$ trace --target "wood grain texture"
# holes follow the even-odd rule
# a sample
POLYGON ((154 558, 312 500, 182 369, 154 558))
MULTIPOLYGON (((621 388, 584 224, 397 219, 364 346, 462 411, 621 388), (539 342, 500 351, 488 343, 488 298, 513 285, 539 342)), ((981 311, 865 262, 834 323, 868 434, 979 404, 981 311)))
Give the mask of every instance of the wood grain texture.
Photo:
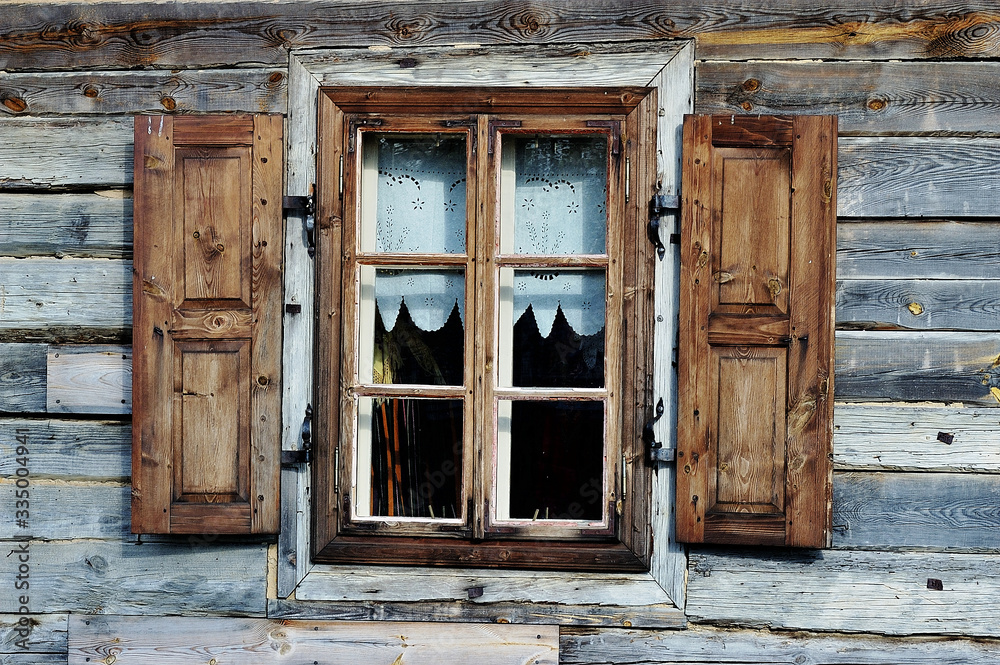
POLYGON ((131 412, 132 379, 131 366, 132 361, 131 352, 117 347, 103 345, 99 346, 49 346, 47 354, 46 411, 50 413, 126 414, 131 412))
POLYGON ((132 181, 132 118, 113 117, 96 118, 63 118, 45 119, 23 118, 0 118, 0 136, 5 137, 0 143, 0 191, 13 189, 32 190, 79 188, 115 188, 129 185, 132 181))
POLYGON ((1000 328, 1000 280, 929 280, 907 279, 863 280, 838 280, 836 292, 836 315, 838 328, 891 330, 896 329, 994 331, 1000 328))
POLYGON ((14 451, 16 435, 26 437, 30 454, 32 479, 43 479, 124 481, 131 473, 129 455, 131 428, 129 423, 120 421, 52 419, 0 418, 0 477, 14 476, 16 468, 14 451))
POLYGON ((59 327, 107 328, 120 330, 129 328, 132 314, 131 280, 132 264, 127 260, 38 258, 24 259, 0 258, 0 329, 21 329, 59 327))
POLYGON ((1000 74, 1000 63, 992 62, 757 62, 703 62, 698 67, 696 112, 720 114, 790 114, 801 113, 838 115, 841 136, 937 132, 957 132, 981 135, 997 135, 1000 122, 1000 96, 994 82, 1000 74))
POLYGON ((1000 411, 986 408, 955 408, 945 407, 858 405, 840 404, 835 407, 834 434, 834 463, 837 470, 879 470, 1000 473, 1000 447, 995 446, 997 433, 1000 429, 1000 411))
POLYGON ((39 116, 85 114, 126 114, 176 112, 264 112, 283 113, 286 109, 286 77, 283 69, 247 69, 180 71, 154 71, 8 74, 0 79, 0 100, 0 115, 24 115, 39 116))
POLYGON ((996 221, 916 220, 845 220, 837 225, 837 279, 875 279, 892 278, 1000 280, 1000 224, 996 221))
POLYGON ((865 473, 850 472, 834 474, 834 547, 845 549, 886 549, 912 548, 951 551, 1000 551, 1000 474, 914 473, 865 473))
POLYGON ((842 217, 989 217, 995 215, 1000 203, 1000 140, 987 138, 882 137, 845 137, 840 141, 839 162, 838 214, 842 217))
POLYGON ((22 257, 37 256, 110 258, 131 258, 132 232, 132 203, 130 191, 122 190, 106 190, 93 193, 64 193, 56 195, 4 193, 0 195, 0 256, 22 257))
POLYGON ((687 614, 693 622, 778 629, 881 633, 891 635, 915 635, 924 634, 999 637, 1000 627, 997 623, 1000 582, 1000 554, 899 553, 856 551, 754 552, 692 548, 689 563, 689 588, 687 614), (942 580, 943 591, 928 590, 928 578, 942 580))
POLYGON ((838 331, 836 337, 836 397, 840 400, 904 400, 951 401, 975 403, 984 406, 998 406, 998 400, 991 395, 990 387, 1000 386, 1000 333, 924 332, 899 332, 883 333, 863 331, 838 331))
POLYGON ((860 665, 988 665, 1000 658, 1000 642, 993 640, 977 640, 936 637, 916 638, 892 638, 869 635, 830 635, 742 630, 693 626, 686 630, 668 634, 622 629, 563 628, 560 637, 560 662, 566 665, 602 665, 608 663, 652 663, 698 665, 860 665))
POLYGON ((42 660, 28 661, 27 656, 39 657, 43 654, 60 654, 65 659, 67 648, 67 614, 38 615, 27 617, 17 614, 1 614, 0 619, 0 663, 6 664, 10 660, 10 656, 24 656, 24 662, 47 662, 42 660), (26 637, 16 630, 22 626, 19 622, 25 618, 30 622, 31 633, 27 638, 28 650, 24 650, 14 643, 26 637))
MULTIPOLYGON (((88 613, 208 616, 212 615, 263 616, 265 611, 266 544, 224 544, 207 537, 193 537, 174 543, 137 543, 97 540, 62 541, 30 541, 31 612, 42 614, 67 612, 88 613)), ((16 575, 17 557, 0 557, 0 574, 11 580, 16 575)), ((13 593, 0 597, 0 612, 17 612, 16 597, 13 593)))
POLYGON ((0 343, 0 412, 11 413, 44 412, 46 403, 46 349, 45 345, 29 344, 12 344, 0 343))
MULTIPOLYGON (((34 472, 37 467, 32 454, 30 497, 30 528, 26 531, 16 526, 14 510, 0 512, 0 540, 12 541, 27 537, 38 540, 100 539, 125 542, 133 539, 130 533, 130 504, 131 486, 115 483, 89 483, 42 480, 37 478, 34 472)), ((13 479, 0 480, 0 490, 13 497, 15 488, 13 479)))

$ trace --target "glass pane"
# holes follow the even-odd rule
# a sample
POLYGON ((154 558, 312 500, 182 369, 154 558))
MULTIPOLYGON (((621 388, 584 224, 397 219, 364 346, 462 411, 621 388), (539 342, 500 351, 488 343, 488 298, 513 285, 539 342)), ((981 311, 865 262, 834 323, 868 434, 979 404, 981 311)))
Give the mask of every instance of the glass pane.
POLYGON ((513 519, 556 519, 600 521, 604 514, 604 403, 597 401, 512 401, 500 403, 500 446, 497 485, 499 517, 513 519), (505 516, 502 509, 505 505, 509 508, 505 516), (505 445, 505 431, 510 433, 505 445), (504 422, 507 413, 510 421, 504 422))
POLYGON ((360 398, 359 405, 358 464, 356 468, 357 500, 355 511, 358 516, 410 517, 445 519, 461 518, 462 475, 463 401, 408 398, 360 398))
POLYGON ((362 361, 360 380, 365 383, 397 384, 462 385, 464 356, 464 309, 465 293, 464 270, 400 269, 376 269, 370 266, 361 266, 361 357, 370 359, 370 365, 362 361))
POLYGON ((366 132, 363 136, 364 154, 361 244, 363 251, 410 253, 464 253, 466 225, 466 151, 464 135, 396 135, 366 132))
POLYGON ((552 255, 605 253, 607 221, 607 138, 603 135, 514 136, 504 137, 502 151, 502 212, 501 251, 507 253, 552 255))
POLYGON ((501 377, 501 384, 520 387, 603 387, 604 381, 606 276, 603 269, 579 270, 522 270, 502 269, 501 274, 501 377))

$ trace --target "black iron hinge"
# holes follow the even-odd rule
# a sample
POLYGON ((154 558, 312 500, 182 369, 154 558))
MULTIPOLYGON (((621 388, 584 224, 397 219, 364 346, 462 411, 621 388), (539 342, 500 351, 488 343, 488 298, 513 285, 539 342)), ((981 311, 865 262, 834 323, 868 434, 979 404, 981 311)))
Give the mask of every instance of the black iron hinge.
POLYGON ((299 464, 307 463, 311 462, 311 429, 313 412, 311 404, 307 404, 305 411, 305 415, 300 432, 301 448, 297 450, 283 450, 281 454, 281 467, 294 467, 299 464))
POLYGON ((294 211, 304 216, 304 225, 306 233, 307 245, 307 250, 310 257, 313 257, 315 253, 315 240, 314 236, 315 224, 315 199, 313 195, 306 196, 284 196, 282 200, 284 212, 294 211))
POLYGON ((646 447, 648 458, 650 462, 659 462, 674 461, 675 457, 675 451, 671 448, 664 448, 661 442, 655 441, 654 425, 662 416, 664 412, 664 405, 661 397, 656 404, 654 416, 644 425, 642 437, 646 447))
MULTIPOLYGON (((662 260, 665 253, 665 248, 660 238, 659 232, 660 228, 660 219, 668 213, 679 211, 679 197, 675 195, 654 195, 650 201, 649 212, 650 219, 647 228, 647 237, 656 248, 658 257, 662 260)), ((671 233, 670 238, 670 243, 679 243, 679 235, 671 233)))

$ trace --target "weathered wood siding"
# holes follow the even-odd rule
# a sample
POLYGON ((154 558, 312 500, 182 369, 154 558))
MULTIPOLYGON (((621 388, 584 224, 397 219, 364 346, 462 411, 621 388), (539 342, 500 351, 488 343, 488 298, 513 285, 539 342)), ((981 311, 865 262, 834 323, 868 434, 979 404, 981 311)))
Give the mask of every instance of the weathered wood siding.
MULTIPOLYGON (((561 631, 561 662, 983 664, 999 660, 1000 446, 1000 93, 1000 19, 995 0, 831 3, 805 0, 756 9, 731 0, 664 2, 491 0, 415 3, 306 0, 286 3, 6 3, 0 31, 0 393, 0 544, 12 551, 27 541, 31 552, 33 630, 28 651, 17 646, 18 601, 11 592, 0 597, 0 663, 67 663, 72 615, 231 615, 294 622, 290 635, 326 620, 388 620, 576 624, 561 631), (664 39, 695 40, 696 70, 696 113, 837 113, 840 125, 834 509, 834 550, 801 553, 695 548, 690 551, 686 630, 657 631, 596 628, 644 621, 636 606, 588 601, 571 587, 552 589, 552 603, 523 603, 508 584, 496 603, 455 600, 465 589, 398 588, 392 597, 351 604, 304 599, 320 585, 326 598, 342 583, 364 588, 363 576, 318 577, 296 598, 290 566, 268 586, 265 539, 140 539, 128 532, 132 218, 132 114, 228 111, 289 113, 287 194, 308 193, 315 146, 295 142, 297 129, 315 122, 306 99, 288 99, 292 77, 313 86, 328 73, 350 71, 345 49, 372 48, 390 62, 411 58, 385 84, 434 82, 443 53, 475 81, 474 62, 497 45, 526 44, 585 58, 661 47, 664 39), (23 529, 12 514, 18 433, 30 447, 31 519, 23 529), (289 71, 289 53, 303 57, 289 71)), ((285 509, 299 529, 278 548, 300 570, 305 514, 293 514, 290 499, 310 492, 304 473, 284 472, 285 509)), ((308 391, 286 382, 285 448, 294 447, 308 391)), ((289 280, 286 302, 312 302, 308 268, 289 280)), ((296 217, 286 240, 286 261, 308 263, 296 217)), ((286 317, 287 354, 311 348, 294 317, 286 317)), ((540 62, 536 72, 510 72, 537 85, 560 76, 540 62)), ((95 662, 112 652, 80 640, 77 655, 95 662)), ((0 556, 0 579, 11 580, 18 562, 0 556)), ((110 616, 107 623, 142 635, 134 620, 110 616)), ((310 635, 304 655, 333 643, 310 635)))

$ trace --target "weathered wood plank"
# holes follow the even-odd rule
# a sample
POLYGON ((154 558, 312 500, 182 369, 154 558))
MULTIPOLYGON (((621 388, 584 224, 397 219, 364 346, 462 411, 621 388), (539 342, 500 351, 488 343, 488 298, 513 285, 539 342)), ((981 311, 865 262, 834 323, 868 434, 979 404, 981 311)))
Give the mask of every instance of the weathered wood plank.
POLYGON ((1000 139, 898 137, 845 137, 839 141, 838 214, 843 217, 886 217, 993 216, 1000 207, 1000 139))
POLYGON ((65 654, 67 650, 67 614, 39 614, 28 616, 20 614, 1 614, 0 619, 0 663, 5 663, 4 657, 11 654, 16 655, 65 654), (28 650, 23 649, 16 643, 25 639, 28 650), (21 620, 28 622, 26 626, 21 620))
POLYGON ((557 624, 561 626, 627 626, 647 628, 675 629, 687 626, 684 614, 672 605, 634 606, 617 606, 594 604, 577 605, 515 602, 481 603, 469 600, 455 600, 444 602, 386 602, 371 599, 362 601, 320 601, 268 600, 268 617, 273 618, 358 621, 425 621, 506 623, 517 624, 557 624))
POLYGON ((865 632, 895 635, 926 634, 999 637, 1000 629, 1000 555, 826 550, 789 552, 692 548, 690 555, 687 613, 691 621, 743 626, 804 630, 865 632), (928 589, 928 579, 940 580, 944 590, 928 589))
POLYGON ((45 345, 25 344, 12 344, 0 343, 0 412, 12 413, 29 412, 41 412, 45 410, 46 390, 46 349, 45 345))
POLYGON ((906 406, 854 405, 838 404, 835 408, 834 433, 834 463, 837 470, 879 470, 1000 473, 1000 446, 995 445, 1000 431, 1000 412, 994 409, 906 406))
POLYGON ((856 549, 922 548, 951 551, 1000 551, 1000 475, 993 474, 863 473, 850 472, 834 474, 834 547, 856 549))
POLYGON ((132 201, 130 192, 122 189, 88 193, 36 194, 0 193, 0 256, 25 257, 40 255, 106 258, 130 258, 132 253, 132 201))
MULTIPOLYGON (((264 616, 266 604, 266 544, 225 544, 214 542, 205 547, 206 538, 192 537, 183 543, 134 543, 115 541, 26 541, 29 551, 31 607, 33 613, 103 613, 203 616, 207 615, 264 616)), ((0 557, 0 576, 12 581, 17 574, 17 556, 0 557)), ((7 593, 0 596, 0 612, 17 612, 15 594, 7 593)), ((23 543, 11 543, 8 548, 18 552, 23 543)))
POLYGON ((991 393, 991 388, 1000 388, 1000 334, 995 333, 838 331, 836 337, 836 359, 835 389, 837 399, 854 401, 897 400, 954 401, 969 402, 996 407, 1000 400, 991 393))
POLYGON ((31 479, 42 479, 123 481, 131 474, 130 457, 131 423, 118 421, 0 418, 0 476, 13 475, 16 469, 13 452, 17 444, 16 437, 22 437, 30 452, 31 479))
POLYGON ((883 221, 862 220, 857 222, 845 221, 837 225, 837 274, 839 279, 876 279, 892 277, 947 279, 1000 279, 1000 221, 958 221, 948 220, 914 221, 889 220, 883 221))
POLYGON ((65 652, 59 653, 30 653, 0 654, 0 665, 66 665, 67 661, 67 656, 65 652))
POLYGON ((1000 641, 928 637, 893 638, 868 635, 828 635, 721 629, 693 626, 688 630, 667 634, 636 630, 616 629, 563 628, 560 639, 560 662, 566 665, 602 665, 608 663, 655 663, 678 665, 813 665, 989 665, 1000 659, 1000 641))
MULTIPOLYGON (((130 512, 131 486, 109 483, 82 483, 36 479, 34 472, 37 467, 32 455, 29 470, 30 515, 26 529, 17 524, 14 510, 0 511, 0 541, 8 541, 30 537, 35 540, 101 539, 127 541, 135 539, 130 533, 130 512)), ((0 490, 9 496, 14 497, 14 478, 0 479, 0 490)))
POLYGON ((153 71, 7 74, 0 79, 0 114, 15 115, 124 114, 176 112, 261 112, 284 113, 286 109, 286 77, 283 69, 240 69, 157 72, 153 71))
POLYGON ((957 132, 996 136, 1000 131, 1000 93, 994 83, 1000 74, 1000 63, 992 62, 757 62, 702 62, 698 68, 697 112, 709 114, 777 114, 800 113, 838 115, 840 135, 863 134, 867 135, 935 132, 957 132))
POLYGON ((57 328, 81 327, 94 328, 130 329, 132 313, 132 262, 125 260, 33 258, 27 259, 0 258, 0 292, 3 302, 0 312, 0 329, 57 328))
POLYGON ((516 665, 527 663, 553 665, 558 662, 559 630, 554 626, 527 626, 505 625, 381 622, 316 622, 229 618, 88 616, 73 615, 69 622, 69 663, 76 665, 108 661, 111 654, 120 665, 155 662, 163 665, 211 660, 222 662, 251 662, 255 664, 312 665, 318 661, 330 665, 353 665, 358 662, 397 663, 430 665, 479 661, 486 653, 490 663, 516 665))
POLYGON ((140 66, 164 68, 226 64, 283 64, 289 48, 383 45, 447 45, 457 43, 558 43, 593 40, 618 41, 699 37, 699 57, 766 58, 955 58, 994 57, 1000 49, 995 5, 988 0, 972 2, 910 2, 904 10, 890 0, 838 8, 817 0, 806 0, 785 8, 752 9, 732 0, 672 2, 669 7, 653 2, 606 3, 597 10, 588 0, 574 0, 549 6, 523 1, 400 3, 314 0, 294 3, 185 3, 178 5, 100 2, 90 3, 19 3, 6 11, 7 36, 0 46, 0 69, 89 69, 140 66))
POLYGON ((861 329, 935 329, 987 331, 1000 329, 1000 280, 915 280, 911 279, 857 280, 839 280, 836 289, 836 321, 838 328, 861 329))

